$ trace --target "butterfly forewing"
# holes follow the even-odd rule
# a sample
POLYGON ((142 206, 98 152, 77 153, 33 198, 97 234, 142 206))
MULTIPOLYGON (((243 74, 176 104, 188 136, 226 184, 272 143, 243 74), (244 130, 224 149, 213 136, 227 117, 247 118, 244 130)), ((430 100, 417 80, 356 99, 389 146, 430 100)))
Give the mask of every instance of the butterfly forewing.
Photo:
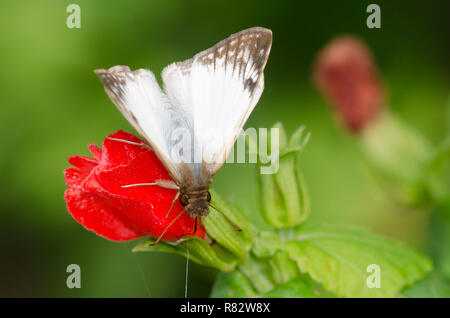
POLYGON ((196 137, 195 155, 195 163, 201 161, 208 164, 210 174, 214 174, 221 167, 230 151, 241 129, 260 97, 264 86, 263 72, 271 48, 272 34, 268 29, 256 27, 239 32, 220 42, 211 48, 198 54, 191 59, 186 61, 172 64, 163 71, 163 78, 168 96, 176 96, 177 103, 187 108, 192 115, 193 132, 196 137), (173 85, 174 81, 183 85, 173 85))
POLYGON ((141 135, 145 138, 164 164, 175 181, 178 181, 178 174, 171 162, 171 158, 168 139, 169 140, 168 122, 170 127, 184 124, 183 112, 175 108, 160 88, 153 73, 147 70, 141 69, 132 72, 127 66, 115 66, 107 70, 102 69, 94 70, 104 85, 106 92, 113 102, 124 116, 141 135))

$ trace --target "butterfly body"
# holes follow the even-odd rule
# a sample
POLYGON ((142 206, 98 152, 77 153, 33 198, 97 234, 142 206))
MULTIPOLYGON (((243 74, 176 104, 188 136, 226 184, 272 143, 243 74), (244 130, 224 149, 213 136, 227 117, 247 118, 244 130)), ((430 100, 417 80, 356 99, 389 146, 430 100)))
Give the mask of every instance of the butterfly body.
POLYGON ((107 70, 98 68, 95 72, 104 85, 107 94, 124 116, 144 138, 155 152, 168 171, 178 191, 181 203, 192 218, 208 215, 211 197, 208 191, 214 175, 224 163, 245 123, 260 97, 264 87, 263 71, 267 61, 272 41, 272 32, 266 28, 255 27, 234 34, 210 48, 197 54, 191 59, 181 62, 172 63, 163 70, 162 77, 164 83, 162 91, 151 71, 143 69, 132 71, 126 66, 115 66, 107 70))

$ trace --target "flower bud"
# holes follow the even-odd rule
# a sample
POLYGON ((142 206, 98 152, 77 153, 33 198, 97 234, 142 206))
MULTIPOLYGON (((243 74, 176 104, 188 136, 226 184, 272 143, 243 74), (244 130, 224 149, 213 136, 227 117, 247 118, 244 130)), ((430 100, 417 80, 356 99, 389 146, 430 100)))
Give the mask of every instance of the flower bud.
POLYGON ((341 36, 333 40, 319 53, 314 66, 313 73, 313 78, 315 83, 321 92, 329 101, 348 130, 354 133, 358 133, 370 123, 376 119, 384 103, 384 93, 382 84, 376 67, 371 54, 369 50, 363 42, 356 38, 351 36, 341 36))
MULTIPOLYGON (((279 158, 272 158, 272 160, 279 160, 279 168, 277 172, 273 174, 259 174, 259 179, 261 210, 264 218, 268 224, 276 228, 283 228, 296 226, 306 219, 309 212, 309 200, 304 183, 302 174, 299 167, 299 155, 309 138, 309 134, 304 135, 304 127, 300 127, 292 136, 288 141, 285 131, 281 124, 277 124, 271 129, 278 128, 279 136, 279 158)), ((271 149, 271 153, 275 153, 271 149)))
POLYGON ((426 179, 427 167, 433 152, 432 148, 421 135, 392 115, 387 108, 383 110, 384 102, 384 90, 376 67, 369 49, 359 40, 351 36, 337 37, 319 53, 314 69, 314 80, 318 87, 335 109, 340 118, 351 132, 356 133, 366 160, 382 182, 383 187, 392 198, 406 204, 416 205, 427 201, 430 195, 426 179))

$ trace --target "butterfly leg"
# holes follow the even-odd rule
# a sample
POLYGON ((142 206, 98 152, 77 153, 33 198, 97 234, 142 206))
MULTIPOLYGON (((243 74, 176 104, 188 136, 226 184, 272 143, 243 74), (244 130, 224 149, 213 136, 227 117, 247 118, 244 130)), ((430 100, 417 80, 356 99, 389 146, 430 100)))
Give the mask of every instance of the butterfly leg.
POLYGON ((177 244, 181 243, 186 236, 192 236, 196 234, 197 233, 198 225, 198 221, 199 217, 198 215, 195 219, 194 231, 191 233, 187 233, 182 235, 175 243, 175 244, 179 245, 177 244))
POLYGON ((176 195, 169 210, 166 215, 166 217, 167 219, 169 215, 175 204, 179 197, 181 192, 178 190, 176 195))
POLYGON ((147 144, 143 142, 140 142, 140 143, 127 140, 121 139, 110 137, 105 137, 108 139, 112 140, 129 144, 133 145, 140 146, 146 149, 151 150, 151 147, 147 144))
POLYGON ((147 186, 156 185, 161 187, 171 189, 178 190, 180 189, 176 183, 171 180, 156 180, 155 182, 151 183, 141 183, 125 185, 121 186, 123 188, 127 188, 139 186, 147 186))
POLYGON ((165 229, 158 238, 154 242, 150 243, 150 246, 154 246, 158 244, 164 235, 167 231, 173 224, 186 210, 183 210, 182 212, 177 215, 165 229))
POLYGON ((132 184, 121 186, 123 188, 127 188, 139 186, 143 186, 156 185, 165 188, 177 190, 176 196, 175 197, 169 210, 166 215, 166 219, 168 217, 174 206, 180 195, 180 190, 179 188, 173 181, 169 180, 156 180, 156 182, 150 183, 146 183, 132 184))
MULTIPOLYGON (((216 242, 217 241, 213 239, 205 233, 203 240, 211 246, 215 244, 216 242)), ((193 235, 191 234, 186 234, 182 236, 175 242, 174 241, 175 245, 179 245, 179 244, 184 242, 187 235, 193 235)))

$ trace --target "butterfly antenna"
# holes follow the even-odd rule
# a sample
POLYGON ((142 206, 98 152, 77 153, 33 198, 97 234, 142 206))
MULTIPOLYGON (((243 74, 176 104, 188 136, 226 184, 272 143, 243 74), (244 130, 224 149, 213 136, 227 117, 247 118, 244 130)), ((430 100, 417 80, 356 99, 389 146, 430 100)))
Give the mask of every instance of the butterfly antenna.
POLYGON ((184 209, 182 212, 177 215, 165 229, 162 233, 157 239, 155 242, 150 243, 150 246, 154 246, 158 244, 164 235, 167 231, 172 225, 186 210, 184 209))
POLYGON ((210 206, 215 210, 221 214, 229 223, 233 226, 235 230, 240 232, 241 231, 243 230, 241 229, 234 223, 221 211, 213 205, 210 202, 209 206, 210 206))

